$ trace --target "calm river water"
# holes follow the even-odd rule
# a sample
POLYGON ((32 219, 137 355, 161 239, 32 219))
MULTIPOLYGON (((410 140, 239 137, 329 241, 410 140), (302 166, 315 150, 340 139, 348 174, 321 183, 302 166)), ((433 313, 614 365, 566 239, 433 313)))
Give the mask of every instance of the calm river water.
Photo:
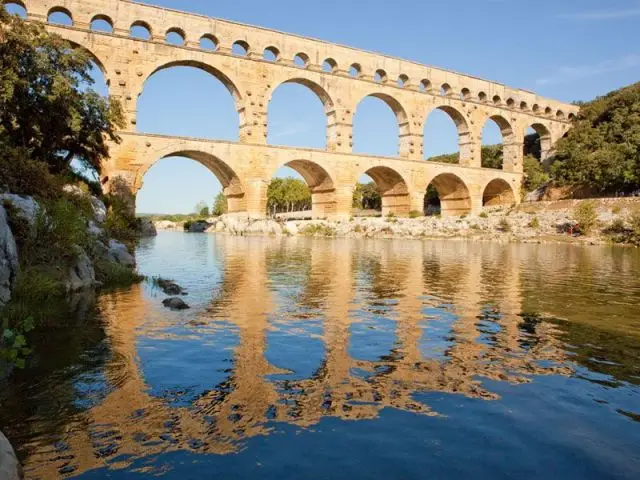
POLYGON ((394 478, 560 478, 565 479, 640 478, 640 254, 639 250, 555 245, 504 245, 485 243, 237 237, 201 234, 163 233, 139 245, 137 256, 142 274, 172 278, 187 289, 191 310, 174 314, 161 306, 164 295, 147 282, 129 290, 103 294, 92 303, 82 298, 66 326, 40 331, 33 368, 16 374, 0 390, 0 427, 15 444, 29 478, 138 479, 161 475, 175 479, 230 478, 394 478))

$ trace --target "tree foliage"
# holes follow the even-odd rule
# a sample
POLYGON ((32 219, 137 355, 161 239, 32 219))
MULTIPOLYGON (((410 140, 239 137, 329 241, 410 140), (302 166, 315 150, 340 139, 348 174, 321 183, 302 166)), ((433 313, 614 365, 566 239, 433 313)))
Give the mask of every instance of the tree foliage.
POLYGON ((26 23, 17 16, 10 15, 0 5, 0 140, 3 150, 18 150, 27 158, 45 163, 53 173, 59 173, 67 170, 72 159, 76 159, 99 172, 101 161, 108 157, 108 141, 119 141, 115 131, 123 125, 123 115, 119 103, 105 99, 92 90, 82 87, 93 83, 90 74, 92 66, 89 54, 79 49, 73 49, 70 43, 55 35, 47 33, 42 25, 26 23))
POLYGON ((274 178, 269 185, 267 193, 267 204, 268 212, 273 215, 278 213, 310 210, 312 206, 311 192, 305 182, 294 178, 288 177, 286 178, 274 178))
POLYGON ((574 126, 563 139, 559 140, 556 145, 551 174, 554 181, 562 185, 576 185, 588 187, 602 193, 629 192, 640 187, 640 82, 630 86, 612 92, 591 102, 582 104, 580 113, 574 126))
POLYGON ((382 210, 382 200, 378 188, 374 182, 370 182, 365 184, 359 183, 357 184, 353 195, 353 207, 356 208, 366 210, 382 210))
POLYGON ((212 212, 213 216, 219 216, 227 213, 228 209, 228 205, 226 197, 223 192, 219 192, 217 196, 215 197, 212 212))

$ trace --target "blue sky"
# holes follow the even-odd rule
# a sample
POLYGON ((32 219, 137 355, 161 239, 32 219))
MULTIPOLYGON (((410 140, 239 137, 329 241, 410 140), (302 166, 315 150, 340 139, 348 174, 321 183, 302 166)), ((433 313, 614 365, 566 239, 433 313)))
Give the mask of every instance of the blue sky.
MULTIPOLYGON (((400 57, 493 80, 564 101, 587 100, 640 79, 640 0, 455 0, 443 1, 409 0, 394 3, 387 0, 325 0, 318 2, 283 0, 266 1, 152 0, 154 4, 282 30, 400 57)), ((213 78, 196 69, 178 68, 160 72, 149 79, 139 103, 138 131, 237 140, 237 115, 227 90, 213 78), (190 87, 177 89, 176 84, 190 87)), ((221 187, 215 177, 197 163, 183 159, 166 159, 157 163, 145 177, 145 185, 138 198, 138 212, 189 212, 199 200, 210 203, 221 187)), ((311 92, 298 85, 285 85, 277 90, 269 108, 269 143, 315 147, 324 147, 326 122, 320 102, 311 92)), ((354 127, 354 151, 393 156, 397 150, 397 126, 391 111, 379 100, 367 99, 358 107, 354 127)), ((448 118, 438 112, 428 119, 425 135, 426 156, 457 151, 456 131, 448 118)), ((488 122, 483 143, 496 143, 501 139, 497 128, 488 122)))

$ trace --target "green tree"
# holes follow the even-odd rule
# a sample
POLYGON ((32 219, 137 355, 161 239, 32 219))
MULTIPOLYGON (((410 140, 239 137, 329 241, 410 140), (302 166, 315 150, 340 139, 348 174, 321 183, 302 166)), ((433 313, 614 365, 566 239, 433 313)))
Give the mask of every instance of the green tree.
POLYGON ((208 216, 209 212, 209 209, 206 202, 203 201, 199 201, 195 206, 193 210, 194 214, 202 216, 208 216))
POLYGON ((358 183, 354 191, 352 204, 354 208, 366 210, 382 210, 382 200, 376 184, 373 181, 365 184, 358 183))
POLYGON ((217 196, 215 197, 212 212, 213 216, 219 216, 227 213, 228 209, 227 199, 223 192, 219 192, 217 196))
POLYGON ((530 155, 526 155, 524 159, 524 174, 523 184, 525 191, 529 192, 535 190, 550 180, 550 175, 545 171, 541 162, 536 158, 530 155))
POLYGON ((108 157, 108 141, 120 141, 115 131, 124 125, 122 111, 119 102, 105 99, 92 90, 83 88, 84 84, 93 84, 90 74, 92 66, 90 57, 84 51, 73 49, 69 43, 58 36, 47 33, 42 25, 26 23, 17 16, 10 15, 0 5, 0 141, 5 149, 19 150, 28 158, 46 163, 54 174, 67 171, 72 159, 78 159, 84 166, 100 171, 101 161, 108 157))
POLYGON ((312 209, 312 202, 311 193, 305 182, 301 180, 288 177, 286 178, 274 178, 269 185, 267 192, 267 203, 268 213, 274 215, 278 213, 298 211, 306 211, 312 209))

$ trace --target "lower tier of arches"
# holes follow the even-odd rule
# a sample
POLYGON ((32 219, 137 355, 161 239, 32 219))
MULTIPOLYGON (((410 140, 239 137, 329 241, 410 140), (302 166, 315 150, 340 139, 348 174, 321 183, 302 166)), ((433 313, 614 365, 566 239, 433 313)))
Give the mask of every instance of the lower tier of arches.
POLYGON ((122 142, 111 149, 111 160, 103 167, 103 182, 110 192, 130 196, 133 206, 136 193, 142 188, 145 174, 153 164, 163 158, 179 156, 194 160, 208 168, 220 181, 227 200, 229 213, 262 218, 268 214, 267 195, 269 184, 279 168, 288 167, 297 172, 307 184, 311 198, 311 217, 316 218, 348 218, 353 215, 354 193, 356 186, 364 174, 371 179, 378 195, 382 215, 411 216, 438 214, 444 217, 478 214, 486 207, 514 205, 519 203, 522 174, 430 162, 409 161, 401 159, 337 153, 324 151, 152 135, 127 133, 122 135, 122 142))

